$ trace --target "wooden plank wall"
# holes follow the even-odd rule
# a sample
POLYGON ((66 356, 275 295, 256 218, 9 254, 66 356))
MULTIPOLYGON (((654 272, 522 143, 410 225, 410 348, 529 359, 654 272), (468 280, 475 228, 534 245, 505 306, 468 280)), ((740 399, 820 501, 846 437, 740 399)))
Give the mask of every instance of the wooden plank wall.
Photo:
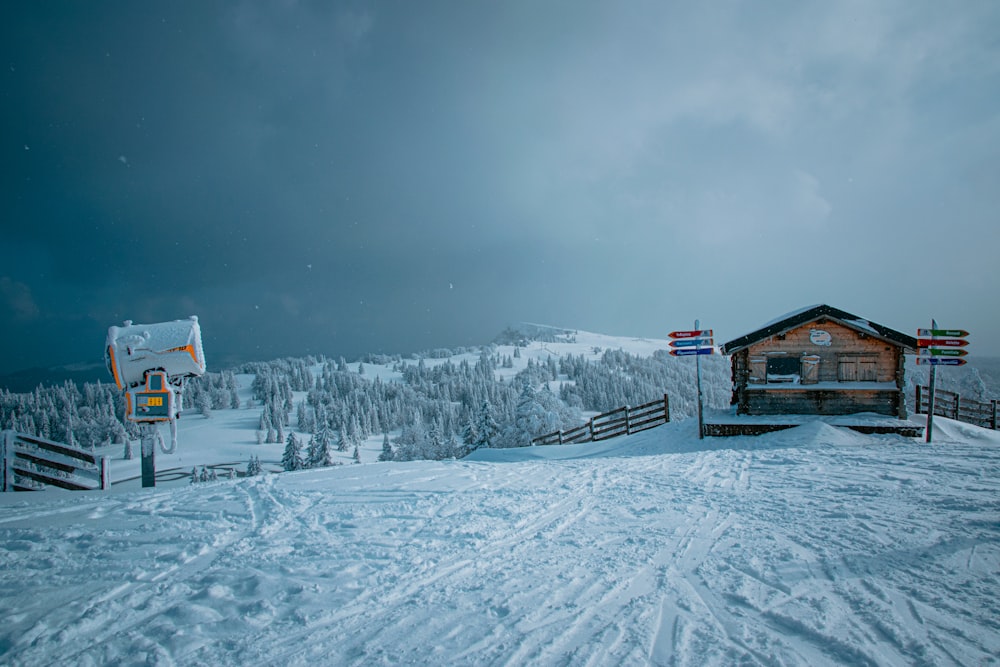
MULTIPOLYGON (((750 372, 748 378, 750 384, 765 382, 766 357, 784 354, 798 358, 804 355, 814 355, 820 357, 816 375, 816 382, 837 382, 840 378, 840 371, 845 368, 847 362, 853 362, 856 373, 870 373, 864 377, 864 381, 897 382, 899 348, 869 335, 829 320, 825 322, 812 322, 788 331, 783 338, 776 336, 747 347, 750 372), (813 330, 821 330, 830 334, 830 345, 818 345, 812 342, 810 337, 813 330)), ((860 376, 851 380, 862 380, 860 376)))

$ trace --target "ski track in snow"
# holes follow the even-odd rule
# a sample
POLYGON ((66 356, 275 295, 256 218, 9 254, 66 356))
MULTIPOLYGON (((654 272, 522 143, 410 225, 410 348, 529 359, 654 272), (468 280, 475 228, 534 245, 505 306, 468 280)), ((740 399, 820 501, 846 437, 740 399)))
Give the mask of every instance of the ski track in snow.
POLYGON ((690 425, 681 423, 623 439, 621 451, 648 454, 586 458, 587 445, 565 450, 585 457, 556 460, 425 462, 353 466, 154 491, 64 496, 0 505, 0 538, 6 550, 0 585, 5 622, 0 631, 0 660, 5 664, 156 665, 389 665, 402 664, 539 665, 972 665, 998 664, 1000 641, 1000 443, 994 434, 935 444, 891 436, 863 436, 825 426, 807 426, 767 437, 691 441, 690 425), (678 453, 670 453, 672 439, 685 441, 678 453))

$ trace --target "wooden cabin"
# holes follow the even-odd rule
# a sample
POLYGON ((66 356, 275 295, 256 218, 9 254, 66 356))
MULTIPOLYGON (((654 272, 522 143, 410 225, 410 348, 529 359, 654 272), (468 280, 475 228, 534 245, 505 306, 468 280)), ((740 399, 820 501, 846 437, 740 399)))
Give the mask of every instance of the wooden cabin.
POLYGON ((828 305, 817 305, 795 311, 721 346, 722 352, 731 356, 733 387, 732 401, 738 414, 751 415, 806 414, 819 415, 843 415, 865 412, 906 418, 904 395, 904 354, 916 354, 915 338, 828 305))

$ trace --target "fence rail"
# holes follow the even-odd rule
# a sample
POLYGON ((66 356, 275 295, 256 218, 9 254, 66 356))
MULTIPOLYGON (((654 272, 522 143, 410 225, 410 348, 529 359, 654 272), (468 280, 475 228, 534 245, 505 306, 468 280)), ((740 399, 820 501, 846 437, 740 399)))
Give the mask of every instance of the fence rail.
MULTIPOLYGON (((963 397, 958 393, 936 389, 935 394, 934 414, 995 430, 998 428, 997 409, 997 400, 983 402, 963 397)), ((929 401, 929 387, 917 385, 916 390, 916 398, 915 405, 917 414, 927 414, 929 401)))
POLYGON ((13 491, 30 491, 38 489, 28 481, 69 490, 105 490, 110 488, 110 458, 96 455, 90 452, 40 438, 10 431, 2 431, 0 435, 0 447, 2 456, 3 474, 2 490, 6 492, 13 491))
POLYGON ((573 444, 604 440, 622 435, 636 433, 656 427, 669 422, 669 399, 665 393, 663 398, 633 408, 626 406, 596 416, 583 425, 566 431, 561 430, 534 438, 530 443, 534 446, 562 444, 573 444))

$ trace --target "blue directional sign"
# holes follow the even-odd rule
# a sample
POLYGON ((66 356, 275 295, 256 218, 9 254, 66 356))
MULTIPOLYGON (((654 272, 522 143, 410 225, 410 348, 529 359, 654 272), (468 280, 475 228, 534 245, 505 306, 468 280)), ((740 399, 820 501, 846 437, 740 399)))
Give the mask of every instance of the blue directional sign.
POLYGON ((670 341, 670 346, 674 348, 699 347, 711 347, 713 344, 713 338, 688 338, 684 339, 674 340, 670 341))
POLYGON ((702 347, 700 348, 683 348, 670 350, 670 354, 674 356, 706 355, 709 355, 713 353, 713 347, 702 347))
POLYGON ((921 365, 944 366, 960 366, 966 364, 967 360, 961 358, 947 357, 917 357, 917 364, 921 365))

